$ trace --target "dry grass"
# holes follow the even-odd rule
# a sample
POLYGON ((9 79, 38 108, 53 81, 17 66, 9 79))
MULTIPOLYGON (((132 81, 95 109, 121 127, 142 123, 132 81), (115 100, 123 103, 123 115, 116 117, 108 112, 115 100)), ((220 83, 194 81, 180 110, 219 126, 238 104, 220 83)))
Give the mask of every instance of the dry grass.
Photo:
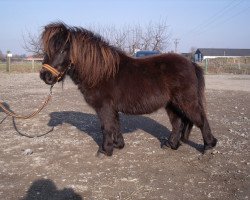
POLYGON ((222 74, 226 73, 235 74, 250 74, 250 58, 248 57, 244 58, 244 57, 240 58, 219 58, 211 59, 207 60, 207 64, 205 60, 201 63, 199 63, 204 69, 208 74, 222 74))
MULTIPOLYGON (((206 70, 206 62, 204 61, 200 63, 197 64, 201 65, 208 74, 223 74, 227 73, 232 74, 250 74, 250 58, 242 58, 238 59, 228 58, 218 58, 214 59, 209 59, 208 64, 206 70)), ((32 66, 32 62, 30 61, 20 61, 18 62, 13 62, 11 63, 10 72, 17 73, 24 73, 37 72, 41 69, 42 65, 41 62, 34 62, 34 66, 32 66)), ((6 72, 6 63, 0 62, 0 72, 6 72)))
MULTIPOLYGON (((26 73, 37 72, 41 69, 42 65, 41 62, 34 62, 34 66, 33 66, 31 61, 22 61, 18 62, 12 62, 10 65, 10 72, 17 73, 26 73)), ((2 62, 0 62, 0 72, 7 72, 7 64, 2 62)))

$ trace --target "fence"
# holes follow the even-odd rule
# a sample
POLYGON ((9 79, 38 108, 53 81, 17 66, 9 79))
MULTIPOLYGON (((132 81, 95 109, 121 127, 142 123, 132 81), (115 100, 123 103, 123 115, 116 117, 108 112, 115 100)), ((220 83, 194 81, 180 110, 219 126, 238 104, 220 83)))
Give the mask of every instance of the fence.
POLYGON ((222 58, 206 59, 199 63, 204 69, 208 74, 220 74, 224 73, 239 74, 250 74, 250 57, 239 57, 237 58, 222 58))
MULTIPOLYGON (((42 63, 41 61, 37 61, 31 60, 33 61, 11 61, 10 63, 10 67, 9 72, 21 73, 28 72, 37 72, 41 69, 42 65, 42 63)), ((7 62, 1 62, 0 60, 0 72, 7 72, 7 62)))
MULTIPOLYGON (((205 72, 209 74, 220 74, 224 73, 241 74, 250 74, 250 57, 243 57, 239 58, 221 58, 207 59, 200 63, 197 63, 200 65, 204 68, 205 72)), ((22 60, 24 61, 11 61, 10 66, 10 72, 22 73, 25 72, 37 72, 41 69, 42 65, 41 61, 37 61, 31 60, 33 61, 28 61, 22 60)), ((7 70, 7 63, 5 62, 1 62, 0 60, 0 72, 6 72, 7 70)))

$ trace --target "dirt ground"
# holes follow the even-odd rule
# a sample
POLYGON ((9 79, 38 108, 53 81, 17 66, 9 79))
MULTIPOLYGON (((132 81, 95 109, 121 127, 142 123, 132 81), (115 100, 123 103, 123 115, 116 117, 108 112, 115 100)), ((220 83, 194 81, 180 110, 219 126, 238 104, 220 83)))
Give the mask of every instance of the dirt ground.
MULTIPOLYGON (((203 156, 201 152, 203 142, 200 132, 197 128, 193 129, 189 144, 184 144, 176 151, 169 149, 161 149, 161 141, 169 135, 171 128, 167 115, 163 109, 149 115, 137 116, 127 116, 120 114, 121 123, 126 145, 124 149, 114 151, 113 157, 96 157, 98 146, 101 142, 101 135, 99 122, 94 112, 86 103, 76 87, 70 80, 66 80, 63 90, 61 85, 57 84, 53 91, 53 99, 45 109, 35 118, 28 120, 14 120, 10 117, 6 118, 4 114, 0 109, 0 200, 7 200, 84 200, 94 199, 103 200, 131 200, 138 199, 157 200, 162 199, 173 200, 188 199, 192 200, 215 199, 250 199, 250 145, 249 141, 250 125, 250 75, 207 75, 206 80, 207 89, 206 91, 208 116, 212 130, 218 141, 218 146, 203 156), (44 136, 32 138, 21 136, 25 134, 29 136, 42 135, 44 136)), ((31 112, 45 99, 49 89, 39 78, 36 73, 24 74, 12 74, 0 73, 0 99, 5 101, 6 105, 18 113, 27 114, 31 112)))

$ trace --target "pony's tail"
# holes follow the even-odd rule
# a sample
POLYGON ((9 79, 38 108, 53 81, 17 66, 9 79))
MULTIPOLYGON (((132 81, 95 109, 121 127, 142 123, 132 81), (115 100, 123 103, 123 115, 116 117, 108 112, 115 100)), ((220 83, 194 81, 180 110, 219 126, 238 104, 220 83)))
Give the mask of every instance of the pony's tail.
POLYGON ((199 103, 202 109, 206 110, 206 106, 205 91, 205 83, 204 72, 202 68, 197 64, 193 62, 194 68, 195 66, 195 71, 198 82, 198 89, 199 103))

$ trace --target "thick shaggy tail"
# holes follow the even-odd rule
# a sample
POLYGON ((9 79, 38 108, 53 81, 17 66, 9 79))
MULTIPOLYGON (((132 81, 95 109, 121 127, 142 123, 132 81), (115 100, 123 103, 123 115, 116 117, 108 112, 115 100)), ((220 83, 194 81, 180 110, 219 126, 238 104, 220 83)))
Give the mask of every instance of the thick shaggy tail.
POLYGON ((193 62, 194 68, 195 66, 195 71, 198 82, 198 89, 199 103, 202 109, 203 107, 204 111, 206 108, 206 104, 205 95, 204 90, 205 92, 205 82, 203 69, 197 64, 193 62))

